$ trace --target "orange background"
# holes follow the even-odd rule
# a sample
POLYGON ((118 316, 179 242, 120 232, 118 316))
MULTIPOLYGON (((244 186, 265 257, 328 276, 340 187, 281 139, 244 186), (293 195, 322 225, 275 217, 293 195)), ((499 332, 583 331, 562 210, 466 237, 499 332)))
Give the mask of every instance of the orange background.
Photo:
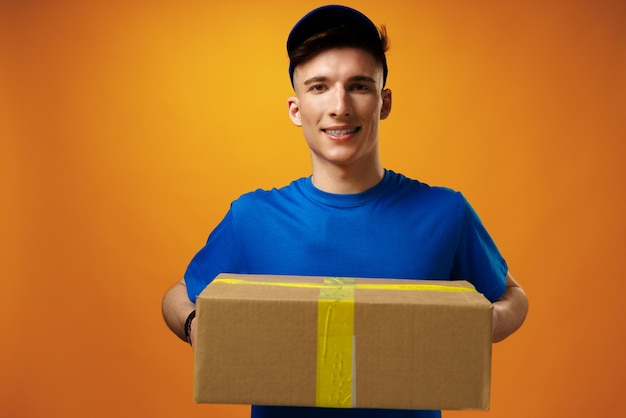
MULTIPOLYGON (((309 157, 300 131, 288 121, 286 99, 291 94, 284 43, 293 22, 319 2, 193 1, 4 1, 0 7, 0 90, 2 277, 0 368, 0 415, 10 417, 136 416, 149 417, 247 417, 249 407, 196 405, 192 402, 192 351, 165 328, 160 311, 161 296, 182 272, 235 197, 254 188, 280 186, 309 173, 309 157)), ((481 216, 530 298, 531 308, 525 327, 509 339, 494 346, 492 412, 449 412, 446 417, 508 417, 617 416, 624 410, 622 397, 626 381, 623 269, 625 250, 626 3, 621 0, 443 1, 347 1, 387 27, 391 37, 389 87, 395 91, 392 116, 382 124, 381 149, 384 166, 429 183, 461 189, 481 216)))

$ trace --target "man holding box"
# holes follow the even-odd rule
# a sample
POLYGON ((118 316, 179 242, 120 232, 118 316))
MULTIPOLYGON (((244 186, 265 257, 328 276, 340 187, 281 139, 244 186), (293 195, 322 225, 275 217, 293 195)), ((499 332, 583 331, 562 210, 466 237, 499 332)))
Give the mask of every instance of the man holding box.
MULTIPOLYGON (((163 313, 168 326, 180 337, 193 344, 195 321, 195 298, 220 273, 453 280, 468 280, 493 303, 493 341, 501 341, 520 327, 527 313, 527 297, 509 273, 507 265, 475 212, 461 194, 444 188, 433 187, 383 168, 379 158, 378 126, 391 112, 392 94, 385 86, 388 70, 386 61, 387 39, 385 27, 378 29, 368 18, 356 10, 341 6, 324 6, 305 15, 292 29, 287 42, 290 63, 289 72, 296 95, 287 99, 290 120, 301 128, 311 153, 312 175, 295 181, 283 188, 249 193, 236 200, 222 221, 210 235, 206 244, 191 261, 184 278, 169 290, 163 299, 163 313)), ((418 411, 252 406, 252 417, 440 417, 440 411, 418 411)))

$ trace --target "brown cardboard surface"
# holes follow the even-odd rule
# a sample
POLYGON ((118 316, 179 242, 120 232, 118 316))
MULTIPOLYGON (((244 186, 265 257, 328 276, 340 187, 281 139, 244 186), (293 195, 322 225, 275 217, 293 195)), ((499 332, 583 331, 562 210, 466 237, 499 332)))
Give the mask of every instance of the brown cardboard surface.
MULTIPOLYGON (((468 282, 427 281, 356 278, 354 282, 353 300, 354 314, 341 320, 353 321, 353 335, 351 350, 352 374, 343 379, 350 383, 348 407, 410 409, 489 409, 491 351, 491 304, 477 291, 446 291, 441 286, 474 290, 468 282), (436 285, 437 289, 415 290, 416 285, 436 285), (388 285, 408 285, 414 287, 393 289, 388 285)), ((318 358, 318 326, 321 288, 326 285, 324 277, 267 276, 222 274, 218 279, 236 279, 237 283, 222 283, 218 280, 209 285, 197 299, 198 319, 196 329, 194 398, 196 402, 315 406, 320 404, 316 392, 319 385, 333 385, 337 383, 321 381, 317 366, 318 358)))

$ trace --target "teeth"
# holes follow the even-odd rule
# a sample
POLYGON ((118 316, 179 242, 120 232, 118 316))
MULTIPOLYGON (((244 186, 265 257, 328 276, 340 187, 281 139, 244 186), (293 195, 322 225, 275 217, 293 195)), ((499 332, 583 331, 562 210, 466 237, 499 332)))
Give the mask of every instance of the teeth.
POLYGON ((340 130, 326 130, 327 133, 333 136, 340 136, 356 132, 357 130, 357 128, 350 128, 352 129, 340 130))

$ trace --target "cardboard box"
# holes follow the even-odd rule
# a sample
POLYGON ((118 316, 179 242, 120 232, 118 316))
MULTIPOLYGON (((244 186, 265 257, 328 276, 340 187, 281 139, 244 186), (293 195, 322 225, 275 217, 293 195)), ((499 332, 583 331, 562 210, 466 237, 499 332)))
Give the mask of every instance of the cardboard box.
POLYGON ((492 311, 490 303, 466 281, 442 281, 242 275, 221 274, 197 298, 197 331, 194 350, 194 400, 200 403, 210 403, 406 409, 489 409, 490 388, 492 311))

